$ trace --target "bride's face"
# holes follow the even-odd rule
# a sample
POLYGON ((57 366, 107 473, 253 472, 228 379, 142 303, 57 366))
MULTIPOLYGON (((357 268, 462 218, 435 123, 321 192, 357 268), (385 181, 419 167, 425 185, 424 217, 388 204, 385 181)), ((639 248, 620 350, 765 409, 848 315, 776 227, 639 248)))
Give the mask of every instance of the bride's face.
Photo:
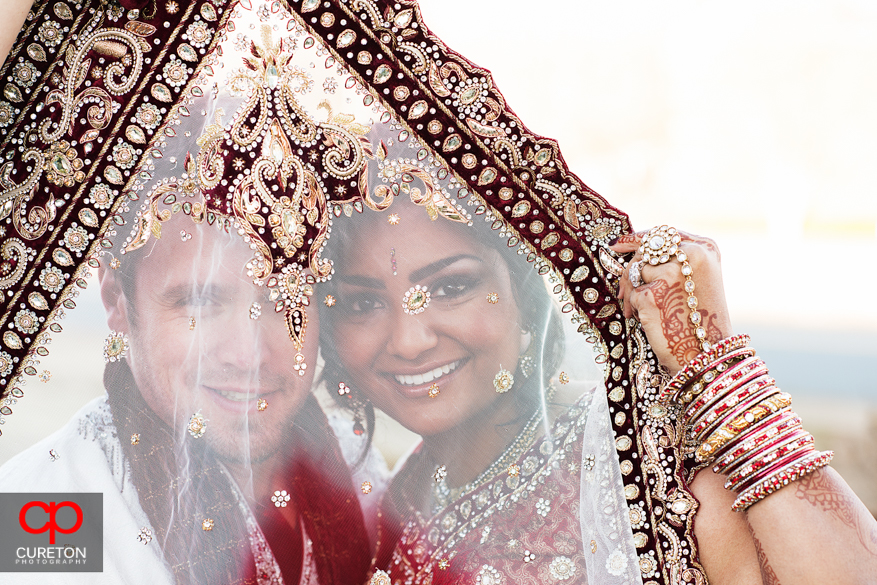
POLYGON ((386 222, 387 212, 356 228, 356 234, 335 266, 338 291, 331 331, 343 366, 349 376, 348 385, 361 392, 379 408, 416 433, 429 437, 467 423, 483 423, 493 413, 503 413, 514 407, 511 395, 497 394, 492 381, 502 367, 514 373, 521 350, 521 319, 513 296, 510 271, 498 252, 474 240, 469 229, 440 217, 432 222, 423 208, 404 203, 389 210, 402 218, 397 226, 386 222), (430 292, 430 302, 420 314, 407 314, 402 307, 405 294, 418 284, 430 292), (437 385, 439 394, 433 398, 429 396, 431 386, 437 385), (498 303, 487 302, 490 293, 498 295, 498 303))

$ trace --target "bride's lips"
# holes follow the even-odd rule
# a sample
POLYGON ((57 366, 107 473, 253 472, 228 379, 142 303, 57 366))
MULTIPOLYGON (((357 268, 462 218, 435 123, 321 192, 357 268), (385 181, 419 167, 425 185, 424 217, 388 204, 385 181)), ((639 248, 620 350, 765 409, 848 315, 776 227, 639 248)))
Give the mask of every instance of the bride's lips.
POLYGON ((441 385, 454 378, 458 371, 468 363, 468 358, 456 360, 435 366, 431 365, 419 368, 415 371, 398 372, 385 374, 387 378, 391 379, 398 393, 409 398, 428 397, 429 387, 435 384, 441 385))

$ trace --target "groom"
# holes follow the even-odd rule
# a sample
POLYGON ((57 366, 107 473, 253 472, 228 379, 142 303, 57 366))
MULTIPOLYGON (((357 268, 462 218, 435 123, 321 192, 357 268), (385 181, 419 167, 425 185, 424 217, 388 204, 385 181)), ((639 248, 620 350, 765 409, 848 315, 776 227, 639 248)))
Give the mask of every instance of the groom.
POLYGON ((317 311, 312 311, 304 348, 306 370, 294 369, 293 349, 282 313, 276 313, 265 289, 255 286, 244 268, 253 253, 239 237, 183 216, 165 223, 165 234, 185 234, 150 240, 143 248, 122 256, 118 269, 100 268, 100 290, 111 333, 104 356, 108 359, 104 379, 107 395, 86 407, 60 432, 32 448, 35 454, 54 447, 66 457, 50 463, 24 452, 0 469, 0 491, 104 492, 104 575, 83 574, 87 582, 214 583, 362 583, 369 559, 368 542, 351 477, 331 428, 310 392, 317 355, 317 311))

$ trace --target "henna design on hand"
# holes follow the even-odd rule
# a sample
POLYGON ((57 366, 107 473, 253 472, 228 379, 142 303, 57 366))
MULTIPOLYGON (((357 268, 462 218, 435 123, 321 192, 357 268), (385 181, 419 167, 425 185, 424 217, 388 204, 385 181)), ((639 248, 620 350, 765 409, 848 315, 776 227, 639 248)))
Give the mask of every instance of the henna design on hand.
POLYGON ((829 513, 849 527, 855 530, 863 547, 873 556, 877 556, 877 528, 871 516, 857 498, 850 493, 844 486, 837 483, 831 475, 819 470, 797 481, 796 497, 809 503, 829 513))
POLYGON ((706 310, 699 310, 706 328, 707 334, 707 339, 714 343, 726 337, 716 322, 717 318, 717 315, 706 310))
POLYGON ((781 585, 777 575, 770 565, 761 543, 757 538, 754 531, 750 525, 750 530, 755 546, 761 571, 763 585, 781 585))
POLYGON ((687 241, 695 243, 700 245, 716 254, 719 259, 721 259, 721 254, 719 249, 715 242, 708 238, 691 234, 686 232, 679 232, 683 239, 683 243, 687 241))
POLYGON ((681 282, 676 282, 671 286, 664 280, 659 278, 649 285, 660 314, 662 331, 666 340, 668 348, 680 367, 684 366, 700 352, 700 347, 688 323, 687 317, 688 309, 686 303, 688 297, 684 290, 681 282))
POLYGON ((631 233, 622 235, 617 238, 613 244, 613 245, 634 243, 638 245, 640 244, 645 232, 639 232, 635 233, 631 233))

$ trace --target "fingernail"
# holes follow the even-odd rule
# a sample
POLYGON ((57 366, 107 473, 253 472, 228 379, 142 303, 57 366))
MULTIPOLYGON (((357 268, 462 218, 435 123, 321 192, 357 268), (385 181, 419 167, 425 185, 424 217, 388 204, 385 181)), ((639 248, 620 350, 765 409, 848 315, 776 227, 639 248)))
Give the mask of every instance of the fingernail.
POLYGON ((619 237, 615 237, 608 242, 609 246, 615 245, 618 241, 619 237))

